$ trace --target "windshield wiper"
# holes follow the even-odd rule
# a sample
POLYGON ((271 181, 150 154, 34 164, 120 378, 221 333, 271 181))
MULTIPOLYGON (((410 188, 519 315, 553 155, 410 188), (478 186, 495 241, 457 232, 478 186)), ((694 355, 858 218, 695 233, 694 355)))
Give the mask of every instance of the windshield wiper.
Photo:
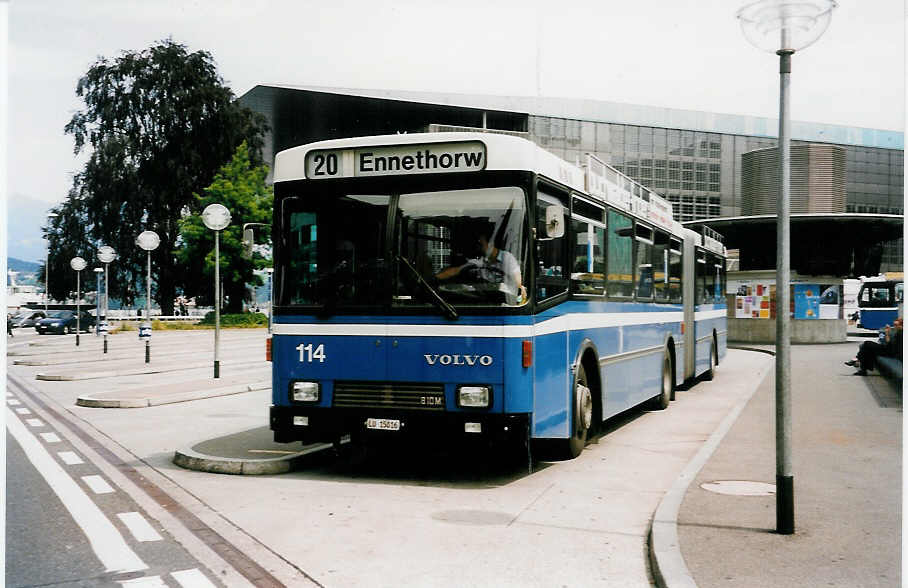
POLYGON ((412 265, 408 259, 398 254, 397 259, 406 267, 415 279, 418 285, 429 295, 430 301, 442 311, 446 317, 453 320, 458 318, 458 314, 454 307, 444 300, 437 290, 430 285, 422 276, 418 270, 412 265))

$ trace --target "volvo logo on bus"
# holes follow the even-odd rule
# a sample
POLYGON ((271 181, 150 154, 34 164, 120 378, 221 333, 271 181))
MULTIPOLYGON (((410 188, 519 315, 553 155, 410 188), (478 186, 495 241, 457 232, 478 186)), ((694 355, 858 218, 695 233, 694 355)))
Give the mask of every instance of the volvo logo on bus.
POLYGON ((473 365, 489 366, 493 364, 493 358, 489 355, 472 355, 450 354, 423 354, 428 365, 432 366, 436 365, 449 366, 475 366, 473 365))

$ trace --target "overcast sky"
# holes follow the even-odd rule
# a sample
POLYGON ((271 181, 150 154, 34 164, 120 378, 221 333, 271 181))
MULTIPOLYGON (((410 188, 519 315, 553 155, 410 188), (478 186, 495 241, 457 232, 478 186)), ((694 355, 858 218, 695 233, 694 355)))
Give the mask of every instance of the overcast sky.
MULTIPOLYGON (((778 57, 751 47, 741 33, 734 12, 745 3, 738 0, 605 0, 542 2, 511 0, 396 0, 392 2, 349 0, 285 1, 245 0, 12 0, 8 7, 8 195, 55 203, 64 199, 82 160, 74 158, 72 137, 63 134, 63 127, 81 105, 73 93, 78 79, 98 56, 115 57, 123 50, 141 50, 168 36, 194 50, 209 50, 226 82, 238 97, 257 84, 268 83, 485 94, 584 98, 706 111, 775 117, 778 111, 778 57)), ((904 127, 904 42, 905 10, 903 0, 842 0, 821 40, 794 57, 792 112, 793 119, 902 131, 904 127)))

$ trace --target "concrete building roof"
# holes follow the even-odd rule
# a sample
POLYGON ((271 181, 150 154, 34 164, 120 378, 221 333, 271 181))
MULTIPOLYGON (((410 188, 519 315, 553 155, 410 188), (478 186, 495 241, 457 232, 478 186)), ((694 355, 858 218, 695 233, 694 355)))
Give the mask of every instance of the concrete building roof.
MULTIPOLYGON (((526 113, 530 115, 676 129, 761 137, 777 137, 778 119, 732 114, 715 113, 604 101, 568 98, 508 96, 427 92, 400 90, 384 90, 292 85, 286 84, 262 84, 251 89, 247 94, 256 93, 261 88, 274 88, 423 103, 470 108, 526 113)), ((894 149, 904 149, 904 132, 811 122, 792 121, 792 138, 797 140, 894 149)))

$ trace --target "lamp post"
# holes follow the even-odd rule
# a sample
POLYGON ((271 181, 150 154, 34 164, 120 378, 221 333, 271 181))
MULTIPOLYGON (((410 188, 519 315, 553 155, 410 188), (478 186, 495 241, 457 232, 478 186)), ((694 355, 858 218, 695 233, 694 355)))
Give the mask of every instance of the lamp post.
POLYGON ((215 318, 214 374, 214 378, 219 378, 219 359, 218 355, 219 347, 220 309, 220 288, 219 284, 220 280, 219 267, 219 232, 229 225, 231 218, 229 210, 221 204, 214 203, 207 206, 202 213, 202 220, 206 227, 215 232, 215 290, 214 294, 215 318))
MULTIPOLYGON (((45 314, 46 315, 48 311, 49 287, 49 257, 50 241, 48 237, 46 254, 45 273, 45 302, 44 306, 45 314)), ((55 213, 48 213, 47 216, 48 220, 55 218, 59 215, 55 213)), ((50 227, 47 228, 50 230, 50 227)))
POLYGON ((101 315, 100 310, 101 308, 100 303, 101 281, 101 273, 104 271, 103 268, 97 267, 92 270, 96 273, 96 335, 96 336, 100 336, 100 319, 101 315))
POLYGON ((81 328, 80 322, 81 314, 81 309, 80 300, 81 296, 80 289, 80 274, 87 264, 83 258, 79 257, 75 257, 71 259, 70 265, 72 269, 76 271, 77 275, 77 281, 76 300, 77 304, 76 323, 76 346, 79 346, 80 340, 79 340, 81 328))
POLYGON ((139 235, 136 240, 136 244, 141 248, 147 252, 146 301, 146 322, 140 326, 139 337, 145 339, 145 363, 150 363, 151 317, 150 319, 151 301, 151 251, 155 250, 160 244, 160 237, 153 231, 146 230, 139 235))
POLYGON ((792 434, 790 374, 791 370, 790 347, 790 111, 789 105, 791 58, 795 51, 803 49, 817 40, 827 28, 836 4, 835 0, 759 0, 743 7, 737 13, 744 35, 757 48, 780 55, 779 151, 780 169, 780 194, 777 204, 776 345, 775 368, 776 418, 776 514, 777 532, 781 534, 794 534, 794 498, 791 441, 792 434))
POLYGON ((268 276, 269 301, 268 312, 268 333, 271 334, 272 330, 272 320, 273 298, 273 283, 272 279, 274 267, 266 268, 268 276))
POLYGON ((108 279, 109 273, 109 263, 113 261, 116 257, 116 252, 112 247, 104 245, 100 247, 97 252, 98 258, 104 265, 104 293, 104 321, 101 327, 103 335, 103 353, 106 354, 108 350, 108 322, 109 300, 109 283, 108 279))

